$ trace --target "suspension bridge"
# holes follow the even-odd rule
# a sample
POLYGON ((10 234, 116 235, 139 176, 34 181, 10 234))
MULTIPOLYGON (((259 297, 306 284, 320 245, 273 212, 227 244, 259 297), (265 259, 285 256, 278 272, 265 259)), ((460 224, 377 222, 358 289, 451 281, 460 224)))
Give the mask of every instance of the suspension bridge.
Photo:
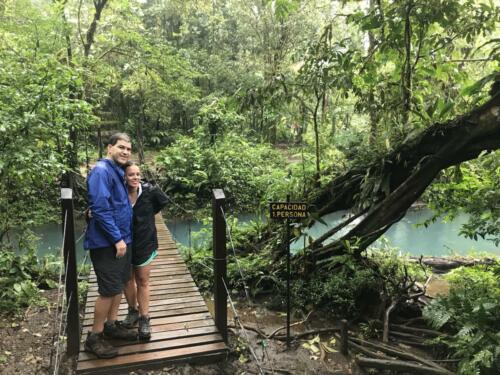
MULTIPOLYGON (((112 342, 119 348, 119 355, 111 359, 100 359, 84 351, 83 345, 87 332, 91 329, 93 318, 94 304, 97 297, 97 285, 95 276, 92 272, 89 278, 89 285, 82 327, 81 339, 77 362, 77 374, 99 374, 122 373, 140 369, 145 370, 162 367, 174 363, 204 363, 218 361, 224 359, 227 353, 227 347, 211 315, 205 302, 193 280, 160 214, 156 218, 156 227, 158 232, 159 254, 153 263, 150 280, 150 311, 152 331, 152 339, 147 342, 112 342)), ((127 313, 128 306, 124 298, 119 311, 119 319, 123 319, 127 313)))

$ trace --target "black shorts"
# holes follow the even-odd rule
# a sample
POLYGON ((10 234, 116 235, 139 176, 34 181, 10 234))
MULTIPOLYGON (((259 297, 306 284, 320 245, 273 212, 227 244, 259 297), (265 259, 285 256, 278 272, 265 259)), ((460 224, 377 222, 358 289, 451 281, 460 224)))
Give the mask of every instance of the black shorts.
POLYGON ((121 258, 116 258, 116 248, 112 247, 93 249, 89 250, 95 274, 96 274, 98 286, 98 293, 102 296, 107 297, 111 297, 122 293, 125 285, 130 279, 131 275, 131 254, 132 252, 130 246, 127 246, 127 250, 125 256, 121 258))

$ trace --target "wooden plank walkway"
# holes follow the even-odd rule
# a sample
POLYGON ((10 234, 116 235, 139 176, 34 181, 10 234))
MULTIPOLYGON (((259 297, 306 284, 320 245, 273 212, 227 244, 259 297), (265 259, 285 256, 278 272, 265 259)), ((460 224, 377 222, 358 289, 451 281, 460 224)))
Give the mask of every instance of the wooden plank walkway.
MULTIPOLYGON (((227 353, 227 348, 213 321, 204 300, 200 294, 160 214, 155 217, 158 232, 159 254, 153 263, 150 281, 150 311, 152 331, 152 339, 147 342, 129 342, 117 341, 113 343, 119 347, 119 355, 111 359, 97 359, 94 355, 84 352, 83 343, 92 324, 93 318, 94 303, 97 297, 97 286, 94 273, 90 275, 80 349, 77 365, 77 374, 104 374, 117 373, 121 374, 140 369, 146 370, 165 366, 174 363, 206 363, 224 359, 227 353)), ((128 306, 123 296, 119 312, 119 320, 123 319, 127 313, 128 306)))

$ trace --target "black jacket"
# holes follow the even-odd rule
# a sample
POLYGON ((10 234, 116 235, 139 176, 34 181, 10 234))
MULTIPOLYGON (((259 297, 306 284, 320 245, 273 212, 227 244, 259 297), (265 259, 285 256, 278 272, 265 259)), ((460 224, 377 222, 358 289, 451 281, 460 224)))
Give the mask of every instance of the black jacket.
POLYGON ((161 189, 148 183, 142 183, 142 193, 138 198, 133 208, 133 240, 132 245, 133 251, 137 254, 145 252, 150 252, 158 248, 157 234, 154 217, 167 204, 168 200, 167 196, 161 191, 161 189))

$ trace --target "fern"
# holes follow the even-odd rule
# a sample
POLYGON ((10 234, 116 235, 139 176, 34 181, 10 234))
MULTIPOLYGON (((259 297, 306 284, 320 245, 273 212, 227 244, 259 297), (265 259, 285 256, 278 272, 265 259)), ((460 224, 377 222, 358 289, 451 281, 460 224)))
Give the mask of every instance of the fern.
POLYGON ((432 302, 430 306, 424 310, 423 314, 425 319, 427 319, 431 326, 437 329, 441 328, 450 320, 451 316, 444 305, 440 301, 440 299, 437 299, 432 302))
POLYGON ((447 329, 449 335, 445 337, 440 337, 438 341, 448 346, 452 357, 461 359, 458 366, 458 373, 462 375, 485 374, 493 374, 500 366, 500 282, 498 275, 500 266, 498 263, 490 267, 480 266, 468 268, 460 268, 450 273, 447 278, 450 283, 450 292, 448 296, 435 299, 424 311, 424 316, 435 329, 447 329))
POLYGON ((467 324, 463 326, 458 333, 458 335, 463 336, 469 336, 474 332, 472 331, 476 328, 474 325, 470 324, 467 324))

